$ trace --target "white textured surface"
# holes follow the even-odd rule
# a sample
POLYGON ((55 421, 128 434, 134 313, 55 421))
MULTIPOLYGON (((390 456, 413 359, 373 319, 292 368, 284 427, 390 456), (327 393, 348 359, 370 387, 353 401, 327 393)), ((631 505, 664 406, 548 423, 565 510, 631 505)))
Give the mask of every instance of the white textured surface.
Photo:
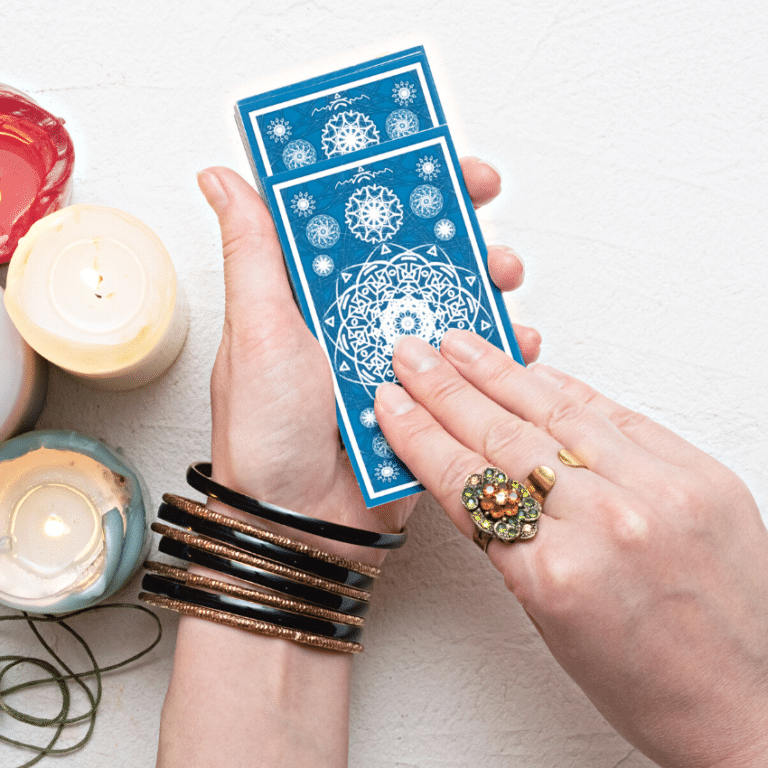
MULTIPOLYGON (((123 448, 143 471, 156 502, 165 490, 183 492, 186 463, 209 455, 208 378, 222 324, 223 293, 217 226, 194 182, 197 169, 224 163, 250 176, 232 114, 235 100, 273 86, 412 44, 426 43, 459 150, 489 159, 504 172, 504 194, 482 214, 489 241, 511 244, 527 258, 527 283, 509 304, 517 318, 543 331, 543 360, 573 373, 674 428, 744 475, 764 511, 768 509, 768 415, 765 403, 768 356, 766 294, 768 278, 768 10, 760 0, 742 3, 621 0, 482 0, 478 2, 242 2, 35 2, 4 0, 0 25, 0 80, 24 90, 67 121, 78 149, 73 202, 116 206, 141 218, 159 234, 173 257, 193 309, 190 335, 180 360, 165 379, 141 391, 122 394, 95 392, 53 371, 49 402, 39 426, 82 430, 123 448)), ((377 767, 639 768, 651 764, 618 737, 553 661, 480 552, 453 531, 433 504, 419 505, 407 549, 390 556, 367 631, 367 652, 357 662, 350 764, 377 767)), ((64 759, 63 766, 152 766, 160 711, 171 663, 175 619, 165 615, 166 639, 144 663, 109 678, 94 739, 87 748, 64 759)), ((101 616, 83 623, 98 655, 115 658, 126 631, 101 616)), ((3 627, 0 645, 14 646, 3 627)))

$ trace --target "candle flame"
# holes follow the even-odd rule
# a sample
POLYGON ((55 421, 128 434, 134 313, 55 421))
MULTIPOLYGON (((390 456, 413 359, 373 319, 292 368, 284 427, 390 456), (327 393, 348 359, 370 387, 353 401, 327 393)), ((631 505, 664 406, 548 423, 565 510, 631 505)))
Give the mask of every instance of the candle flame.
POLYGON ((44 531, 50 538, 57 538, 63 535, 69 534, 71 531, 61 517, 55 514, 51 514, 46 520, 44 524, 44 531))
POLYGON ((95 291, 98 289, 103 279, 99 272, 91 268, 86 267, 80 271, 80 276, 84 283, 90 288, 95 291))

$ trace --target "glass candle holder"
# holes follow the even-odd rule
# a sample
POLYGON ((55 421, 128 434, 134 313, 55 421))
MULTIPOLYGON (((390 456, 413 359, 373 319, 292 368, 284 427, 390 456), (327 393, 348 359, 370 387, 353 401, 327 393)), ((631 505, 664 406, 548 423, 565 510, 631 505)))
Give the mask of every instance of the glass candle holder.
POLYGON ((18 241, 35 221, 67 204, 70 196, 74 163, 74 147, 70 136, 64 127, 64 121, 55 117, 22 93, 0 83, 0 263, 7 262, 12 257, 18 241))
POLYGON ((3 303, 4 289, 0 287, 0 360, 2 364, 0 368, 0 442, 24 431, 32 429, 44 407, 47 391, 48 367, 45 361, 27 345, 9 318, 3 303))
POLYGON ((120 210, 98 206, 72 205, 37 221, 20 241, 9 266, 5 302, 8 314, 27 343, 46 359, 98 388, 122 390, 140 387, 157 378, 168 369, 182 350, 188 328, 188 307, 169 255, 159 238, 144 223, 120 210))
POLYGON ((149 543, 148 524, 149 497, 141 478, 125 459, 99 441, 72 431, 38 431, 19 436, 0 445, 0 603, 12 608, 34 613, 63 614, 100 602, 124 586, 144 560, 149 543))

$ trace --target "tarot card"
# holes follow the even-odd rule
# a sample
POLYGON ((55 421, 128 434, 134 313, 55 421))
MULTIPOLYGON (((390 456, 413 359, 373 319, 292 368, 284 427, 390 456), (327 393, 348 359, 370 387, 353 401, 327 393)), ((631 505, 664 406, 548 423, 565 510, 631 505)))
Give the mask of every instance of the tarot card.
POLYGON ((267 177, 352 153, 391 140, 398 139, 446 123, 423 48, 415 48, 240 101, 237 105, 236 114, 244 142, 249 147, 255 174, 261 183, 267 177))
POLYGON ((522 362, 503 300, 487 274, 486 251, 447 128, 442 127, 264 179, 265 192, 272 208, 294 290, 306 321, 327 355, 332 369, 340 428, 367 505, 371 507, 418 492, 423 489, 394 454, 376 423, 373 406, 377 386, 395 380, 391 362, 394 342, 404 334, 416 335, 437 347, 448 328, 471 329, 522 362))

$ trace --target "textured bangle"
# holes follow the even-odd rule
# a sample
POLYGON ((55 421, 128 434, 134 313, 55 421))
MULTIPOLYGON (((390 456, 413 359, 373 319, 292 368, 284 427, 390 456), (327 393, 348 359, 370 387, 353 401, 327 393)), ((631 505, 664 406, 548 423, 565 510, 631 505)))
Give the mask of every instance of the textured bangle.
POLYGON ((359 529, 305 516, 253 498, 228 488, 212 480, 212 464, 200 462, 189 466, 186 477, 188 484, 196 490, 227 505, 269 521, 280 524, 324 538, 359 546, 384 549, 395 549, 403 546, 407 538, 407 532, 392 534, 381 534, 371 531, 359 529))
POLYGON ((364 626, 364 619, 284 597, 259 590, 208 577, 166 564, 152 561, 146 561, 143 566, 147 571, 169 578, 179 582, 230 595, 252 602, 267 605, 287 611, 304 614, 327 620, 359 627, 364 626))
POLYGON ((342 595, 332 594, 320 589, 302 584, 241 562, 227 555, 200 548, 194 541, 195 537, 190 535, 190 542, 184 542, 163 535, 157 547, 160 552, 250 583, 258 585, 279 593, 352 616, 364 616, 370 604, 366 601, 353 599, 342 595))
POLYGON ((235 527, 238 521, 207 509, 196 503, 176 498, 171 502, 162 503, 158 511, 159 519, 190 530, 242 550, 332 581, 361 589, 369 589, 373 584, 373 577, 335 563, 320 559, 312 555, 297 552, 263 539, 260 529, 244 524, 235 527))
POLYGON ((142 588, 146 591, 203 607, 238 615, 257 621, 266 622, 289 629, 355 643, 363 632, 361 628, 317 618, 303 614, 289 612, 269 606, 257 604, 231 595, 215 593, 192 587, 163 576, 148 573, 143 577, 142 588))
POLYGON ((301 644, 326 650, 350 653, 358 653, 363 651, 363 646, 357 643, 341 641, 330 638, 288 629, 267 622, 257 621, 233 614, 186 603, 182 601, 148 593, 142 592, 138 596, 142 601, 187 615, 261 635, 288 640, 301 644))

